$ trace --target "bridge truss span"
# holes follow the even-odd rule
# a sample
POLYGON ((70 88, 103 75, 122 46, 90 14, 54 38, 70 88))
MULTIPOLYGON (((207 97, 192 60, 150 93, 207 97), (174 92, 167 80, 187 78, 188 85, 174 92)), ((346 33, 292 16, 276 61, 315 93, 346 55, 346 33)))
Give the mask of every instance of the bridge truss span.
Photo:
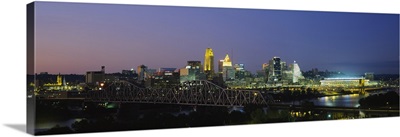
POLYGON ((86 98, 86 101, 95 102, 105 102, 140 103, 170 104, 189 105, 218 106, 243 106, 247 104, 267 105, 268 101, 259 91, 245 90, 225 89, 211 82, 207 81, 191 81, 182 83, 179 85, 172 88, 157 89, 149 88, 142 88, 135 85, 129 82, 125 81, 118 81, 110 84, 102 90, 94 91, 89 91, 86 98))

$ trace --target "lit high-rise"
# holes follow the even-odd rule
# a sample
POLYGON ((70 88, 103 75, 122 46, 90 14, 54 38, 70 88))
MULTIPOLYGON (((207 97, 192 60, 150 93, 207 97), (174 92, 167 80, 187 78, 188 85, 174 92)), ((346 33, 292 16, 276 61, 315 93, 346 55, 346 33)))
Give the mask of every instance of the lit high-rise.
POLYGON ((219 60, 218 65, 218 73, 222 73, 223 69, 223 64, 224 60, 219 60))
POLYGON ((281 81, 282 75, 282 68, 281 59, 278 57, 274 57, 269 61, 269 65, 268 80, 270 82, 276 82, 281 81))
POLYGON ((209 80, 212 80, 214 75, 214 57, 213 52, 211 48, 207 48, 205 54, 204 63, 203 67, 204 65, 204 71, 207 76, 208 81, 209 80))
POLYGON ((223 62, 223 80, 225 81, 229 80, 233 80, 235 77, 235 71, 232 66, 232 63, 230 59, 228 54, 226 54, 226 56, 223 62))

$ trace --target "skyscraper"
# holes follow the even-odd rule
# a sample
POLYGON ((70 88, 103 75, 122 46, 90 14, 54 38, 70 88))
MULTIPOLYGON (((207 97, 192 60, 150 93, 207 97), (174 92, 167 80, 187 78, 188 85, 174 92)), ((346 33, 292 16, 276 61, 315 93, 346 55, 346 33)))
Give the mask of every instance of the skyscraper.
POLYGON ((223 62, 223 66, 225 67, 229 67, 228 66, 232 67, 232 63, 230 59, 228 54, 227 53, 223 62))
POLYGON ((272 62, 272 67, 274 79, 274 81, 280 81, 281 79, 281 73, 282 69, 281 60, 279 57, 273 57, 272 62))
POLYGON ((268 81, 271 82, 276 82, 281 81, 282 77, 282 68, 281 59, 278 57, 273 57, 269 62, 269 69, 267 73, 268 73, 268 81))
POLYGON ((187 61, 187 66, 189 66, 193 69, 200 69, 201 67, 201 61, 187 61))
POLYGON ((202 75, 205 74, 201 72, 201 61, 188 61, 187 64, 186 68, 189 69, 189 73, 192 77, 193 76, 194 79, 192 80, 199 80, 203 79, 204 76, 202 75))
POLYGON ((218 65, 218 73, 222 73, 223 71, 223 64, 224 60, 219 60, 218 65))
POLYGON ((207 76, 208 81, 209 80, 212 80, 215 72, 214 71, 214 57, 213 52, 211 48, 207 48, 205 53, 204 64, 204 71, 207 76))
POLYGON ((233 80, 235 77, 235 71, 232 66, 232 63, 230 59, 228 54, 226 54, 226 56, 223 62, 223 79, 224 81, 229 80, 233 80))
POLYGON ((140 80, 145 80, 145 76, 147 71, 148 71, 148 67, 144 65, 141 65, 137 67, 138 79, 138 80, 142 81, 140 80))
POLYGON ((187 65, 185 68, 181 68, 180 71, 180 81, 181 83, 187 81, 202 80, 206 79, 204 73, 203 74, 200 68, 201 68, 201 62, 199 61, 189 61, 188 60, 187 65))

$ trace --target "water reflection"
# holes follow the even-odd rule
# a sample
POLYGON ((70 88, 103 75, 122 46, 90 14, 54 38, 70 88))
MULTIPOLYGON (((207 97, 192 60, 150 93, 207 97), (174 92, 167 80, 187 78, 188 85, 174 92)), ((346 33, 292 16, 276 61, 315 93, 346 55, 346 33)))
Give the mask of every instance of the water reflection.
POLYGON ((359 100, 362 98, 366 97, 368 95, 351 94, 349 95, 329 96, 323 97, 317 99, 309 100, 311 101, 315 104, 313 105, 320 106, 337 107, 359 107, 359 100))
MULTIPOLYGON (((365 95, 354 94, 350 94, 348 95, 344 95, 330 96, 320 97, 315 99, 311 99, 307 101, 313 102, 315 106, 319 106, 336 107, 358 107, 360 106, 359 101, 360 99, 368 96, 367 94, 365 95)), ((301 101, 296 101, 292 102, 282 102, 282 104, 287 104, 300 105, 301 101)))

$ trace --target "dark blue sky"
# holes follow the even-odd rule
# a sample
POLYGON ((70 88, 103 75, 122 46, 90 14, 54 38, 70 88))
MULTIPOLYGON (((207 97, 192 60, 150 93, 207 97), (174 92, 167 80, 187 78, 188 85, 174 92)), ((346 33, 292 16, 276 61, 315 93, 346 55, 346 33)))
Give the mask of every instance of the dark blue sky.
POLYGON ((325 69, 354 74, 361 74, 365 72, 386 73, 399 73, 399 15, 393 14, 377 14, 326 12, 262 10, 247 9, 206 8, 121 5, 57 3, 36 2, 36 64, 37 72, 62 73, 73 73, 82 74, 90 70, 99 70, 101 65, 106 65, 106 72, 119 72, 123 69, 135 68, 143 63, 151 68, 168 67, 180 68, 185 66, 187 60, 198 60, 203 62, 205 49, 210 46, 213 50, 216 62, 228 53, 234 63, 244 63, 247 70, 253 71, 261 69, 262 64, 268 62, 272 57, 277 56, 288 63, 297 62, 302 70, 309 70, 313 68, 325 69))

